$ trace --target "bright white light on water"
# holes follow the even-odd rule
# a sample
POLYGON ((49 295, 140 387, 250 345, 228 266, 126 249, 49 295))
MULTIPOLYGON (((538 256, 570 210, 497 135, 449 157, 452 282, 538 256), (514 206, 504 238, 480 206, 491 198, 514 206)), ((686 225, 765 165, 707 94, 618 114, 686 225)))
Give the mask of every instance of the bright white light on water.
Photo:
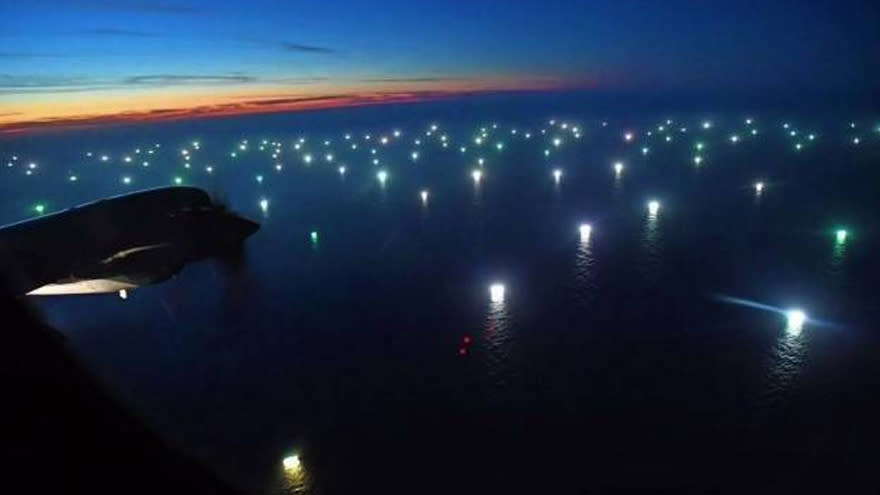
POLYGON ((303 159, 304 163, 309 164, 312 162, 312 156, 311 154, 307 154, 303 156, 303 159))
POLYGON ((388 178, 388 174, 386 170, 381 170, 377 172, 377 179, 379 180, 380 184, 384 186, 388 178))
POLYGON ((856 137, 852 139, 853 144, 858 145, 860 143, 860 139, 857 137, 856 137))
POLYGON ((633 134, 630 132, 628 132, 624 134, 624 139, 627 143, 628 142, 632 141, 633 137, 633 134))
POLYGON ((659 201, 655 200, 651 200, 648 204, 649 215, 654 216, 658 214, 660 207, 661 206, 659 201))
POLYGON ((131 185, 132 179, 128 176, 124 176, 122 179, 123 184, 129 185, 130 183, 131 185))
POLYGON ((581 242, 587 242, 590 237, 592 229, 591 225, 587 223, 584 223, 579 225, 579 231, 581 242))
POLYGON ((558 184, 560 182, 562 175, 562 170, 560 169, 554 169, 553 172, 554 181, 558 184))
POLYGON ((739 136, 737 135, 733 135, 729 138, 732 143, 737 143, 739 140, 739 136))
POLYGON ((118 296, 121 298, 119 299, 125 300, 128 298, 128 294, 126 289, 122 289, 118 291, 118 296))
POLYGON ((622 172, 624 168, 624 166, 622 162, 615 162, 613 166, 614 171, 616 175, 620 175, 622 172))
POLYGON ((845 242, 848 236, 848 234, 847 230, 843 229, 838 229, 835 234, 837 243, 841 244, 845 242))
POLYGON ((70 181, 72 182, 76 182, 78 179, 79 178, 75 175, 71 175, 69 178, 70 181))
POLYGON ((712 123, 709 121, 704 121, 702 124, 702 128, 704 129, 708 129, 712 127, 712 123))
POLYGON ((694 162, 696 165, 700 165, 702 163, 703 159, 700 155, 694 157, 694 162))
POLYGON ((420 195, 422 203, 427 203, 429 195, 429 194, 428 190, 424 189, 420 191, 420 195))
POLYGON ((285 470, 292 471, 298 470, 302 466, 298 455, 292 455, 286 457, 282 460, 282 464, 285 470))
POLYGON ((554 146, 557 147, 561 146, 562 142, 561 138, 557 138, 559 137, 555 138, 552 140, 554 146))
POLYGON ((786 330, 790 333, 795 334, 799 334, 802 329, 804 324, 807 320, 807 316, 805 312, 799 309, 791 309, 785 312, 787 322, 787 326, 786 330))
POLYGON ((259 206, 263 213, 266 213, 268 209, 269 205, 269 200, 265 198, 261 198, 259 202, 259 206))
POLYGON ((417 160, 419 156, 418 152, 415 152, 415 151, 411 153, 411 158, 414 162, 415 161, 417 160))
POLYGON ((648 154, 649 150, 649 148, 647 147, 643 147, 641 150, 643 156, 648 154))
POLYGON ((472 177, 476 185, 481 181, 482 175, 482 171, 478 169, 476 169, 472 171, 472 177))
POLYGON ((754 184, 755 193, 756 192, 757 194, 761 194, 765 186, 763 182, 759 181, 754 184))
POLYGON ((340 166, 338 169, 339 174, 343 176, 345 175, 346 171, 346 167, 344 166, 340 166))
POLYGON ((496 303, 501 303, 504 301, 505 293, 505 285, 498 283, 494 283, 489 287, 490 294, 490 298, 491 302, 496 303))

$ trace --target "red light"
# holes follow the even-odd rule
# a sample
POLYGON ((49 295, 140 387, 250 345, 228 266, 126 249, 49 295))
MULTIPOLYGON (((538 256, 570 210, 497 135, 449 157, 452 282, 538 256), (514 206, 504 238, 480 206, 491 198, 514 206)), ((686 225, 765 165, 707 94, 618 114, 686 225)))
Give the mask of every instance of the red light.
POLYGON ((469 344, 471 342, 471 338, 469 336, 465 336, 463 339, 463 341, 465 344, 469 344))
POLYGON ((467 349, 465 348, 460 348, 459 351, 459 355, 466 355, 467 353, 467 349))

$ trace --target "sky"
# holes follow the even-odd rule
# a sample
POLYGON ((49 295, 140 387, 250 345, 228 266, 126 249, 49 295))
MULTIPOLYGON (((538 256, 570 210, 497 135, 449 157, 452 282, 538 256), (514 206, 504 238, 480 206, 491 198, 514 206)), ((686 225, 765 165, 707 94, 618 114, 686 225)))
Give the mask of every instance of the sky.
POLYGON ((880 2, 807 0, 802 1, 566 0, 392 0, 301 1, 291 0, 0 0, 0 131, 12 132, 44 125, 262 112, 429 99, 485 92, 577 89, 598 92, 784 92, 874 92, 880 89, 880 2))

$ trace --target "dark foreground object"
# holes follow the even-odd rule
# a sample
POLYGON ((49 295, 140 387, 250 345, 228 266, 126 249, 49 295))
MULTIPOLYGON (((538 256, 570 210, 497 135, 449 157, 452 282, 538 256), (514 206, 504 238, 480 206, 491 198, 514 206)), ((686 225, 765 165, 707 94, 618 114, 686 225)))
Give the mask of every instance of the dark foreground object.
POLYGON ((3 491, 10 489, 17 493, 214 494, 237 493, 205 468, 168 447, 111 397, 68 350, 64 337, 42 323, 20 302, 3 291, 0 295, 0 314, 3 318, 2 331, 3 344, 0 348, 0 382, 3 388, 3 405, 0 409, 0 421, 2 425, 3 491))

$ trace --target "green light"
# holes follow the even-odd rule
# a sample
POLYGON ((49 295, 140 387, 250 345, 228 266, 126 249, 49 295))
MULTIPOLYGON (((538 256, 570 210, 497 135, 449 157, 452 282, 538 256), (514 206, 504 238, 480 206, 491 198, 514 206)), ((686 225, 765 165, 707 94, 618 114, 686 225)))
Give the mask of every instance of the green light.
POLYGON ((41 204, 37 204, 34 206, 34 210, 37 214, 41 215, 44 213, 45 209, 45 205, 41 204))
POLYGON ((310 234, 310 238, 311 242, 315 243, 318 242, 318 232, 316 231, 312 231, 310 234))
POLYGON ((848 236, 848 231, 844 229, 838 229, 835 234, 836 236, 836 243, 841 244, 845 242, 848 236))

